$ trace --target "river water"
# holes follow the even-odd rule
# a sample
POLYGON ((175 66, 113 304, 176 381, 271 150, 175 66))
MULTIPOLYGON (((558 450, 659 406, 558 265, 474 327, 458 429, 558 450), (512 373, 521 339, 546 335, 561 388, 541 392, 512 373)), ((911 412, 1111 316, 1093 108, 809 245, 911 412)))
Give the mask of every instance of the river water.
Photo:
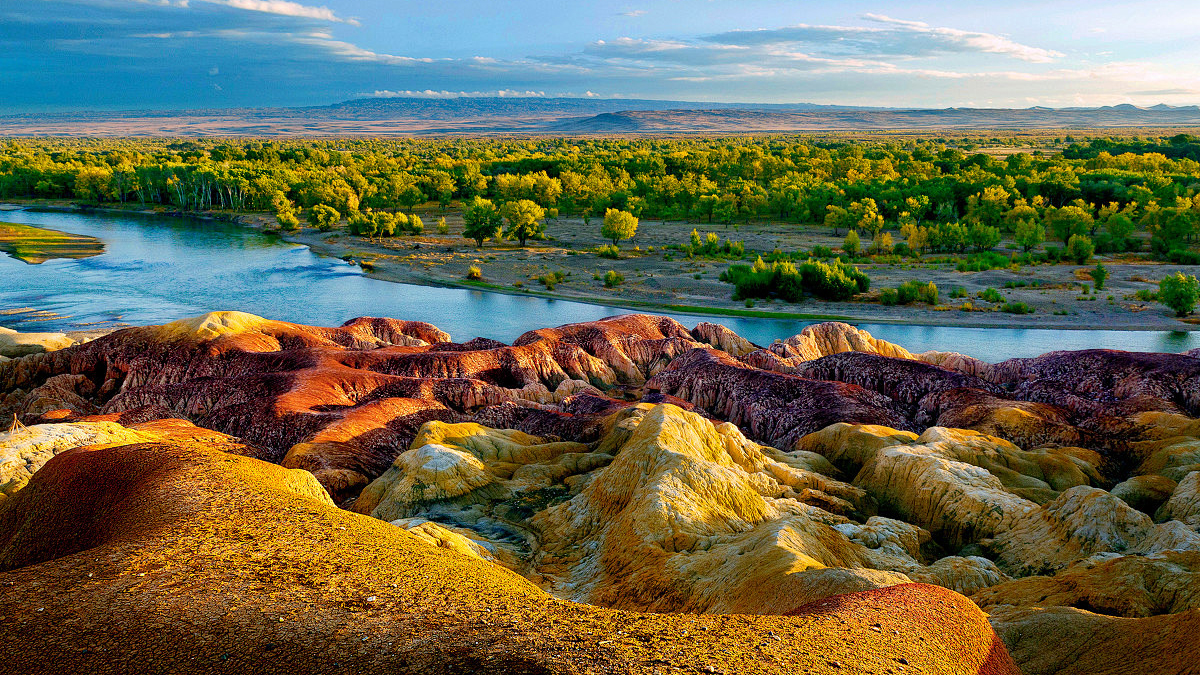
MULTIPOLYGON (((627 313, 631 310, 560 300, 469 290, 392 283, 369 278, 355 265, 313 254, 309 249, 240 225, 179 218, 19 211, 0 212, 0 220, 34 225, 99 238, 107 244, 104 255, 78 260, 57 259, 32 266, 0 253, 0 310, 30 307, 58 315, 0 314, 0 325, 22 331, 66 331, 94 325, 162 323, 215 310, 240 310, 270 318, 312 325, 334 326, 359 316, 382 316, 431 322, 461 341, 480 336, 510 342, 525 331, 627 313)), ((959 352, 993 362, 1014 357, 1033 356, 1052 350, 1094 348, 1174 352, 1200 347, 1200 334, 1190 332, 972 328, 859 323, 859 327, 915 352, 933 349, 959 352)), ((720 322, 760 346, 795 334, 812 322, 671 314, 690 328, 700 321, 720 322)))

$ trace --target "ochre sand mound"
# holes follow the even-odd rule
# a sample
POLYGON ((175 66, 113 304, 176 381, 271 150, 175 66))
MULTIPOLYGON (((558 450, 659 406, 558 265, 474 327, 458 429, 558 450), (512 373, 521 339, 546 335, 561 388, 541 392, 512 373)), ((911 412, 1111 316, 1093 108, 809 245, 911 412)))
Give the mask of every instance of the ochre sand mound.
POLYGON ((0 633, 0 657, 13 673, 74 672, 449 673, 834 672, 1017 673, 1014 665, 982 613, 963 597, 938 587, 913 584, 827 599, 784 616, 649 614, 601 609, 554 599, 512 572, 435 546, 384 522, 336 509, 311 474, 204 448, 201 442, 72 449, 53 458, 0 511, 0 609, 6 629, 0 633))

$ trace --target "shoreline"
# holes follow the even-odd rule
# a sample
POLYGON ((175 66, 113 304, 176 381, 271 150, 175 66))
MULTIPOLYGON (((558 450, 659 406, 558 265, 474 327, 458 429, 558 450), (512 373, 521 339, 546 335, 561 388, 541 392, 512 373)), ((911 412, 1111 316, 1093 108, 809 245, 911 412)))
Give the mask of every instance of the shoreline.
MULTIPOLYGON (((568 293, 452 278, 424 273, 401 261, 389 260, 388 248, 379 243, 361 239, 343 244, 343 232, 320 233, 307 227, 289 234, 269 225, 268 215, 256 213, 192 212, 158 210, 139 205, 128 207, 79 205, 29 200, 0 203, 0 220, 4 210, 176 217, 235 223, 277 236, 283 241, 307 247, 318 256, 343 260, 361 266, 364 275, 380 281, 430 287, 451 288, 564 301, 637 312, 678 314, 691 316, 814 322, 839 321, 855 325, 868 324, 926 327, 1034 330, 1122 331, 1187 333, 1200 330, 1200 325, 1176 320, 1159 321, 1157 326, 1144 323, 1111 323, 1103 321, 1063 320, 1053 314, 1027 315, 1004 314, 1000 317, 990 318, 997 311, 977 311, 962 313, 953 308, 935 310, 916 306, 904 306, 884 309, 874 303, 858 302, 832 303, 813 300, 806 301, 830 307, 831 311, 802 312, 669 303, 578 293, 568 293), (870 307, 873 311, 866 313, 855 311, 856 306, 870 307), (3 208, 10 205, 19 209, 3 208)), ((416 248, 435 249, 439 244, 428 241, 432 234, 414 239, 416 248)), ((484 256, 502 249, 480 249, 468 244, 468 253, 484 256)), ((521 250, 530 255, 548 252, 537 247, 521 250)), ((775 302, 764 306, 778 306, 775 302)))

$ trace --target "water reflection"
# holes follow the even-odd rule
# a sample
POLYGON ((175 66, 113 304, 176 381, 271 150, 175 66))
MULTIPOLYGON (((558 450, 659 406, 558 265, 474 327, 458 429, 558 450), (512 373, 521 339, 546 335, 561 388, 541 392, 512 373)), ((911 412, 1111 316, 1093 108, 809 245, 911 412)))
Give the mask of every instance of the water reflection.
MULTIPOLYGON (((240 226, 192 219, 49 213, 20 211, 0 213, 0 219, 99 237, 107 243, 104 255, 80 260, 55 260, 32 266, 0 255, 0 309, 26 307, 52 311, 66 318, 32 322, 20 315, 0 315, 0 325, 26 330, 70 330, 99 322, 160 323, 217 309, 235 309, 284 320, 317 325, 336 325, 358 316, 387 316, 432 322, 462 342, 478 335, 510 342, 526 330, 629 313, 625 310, 576 302, 492 293, 471 289, 452 289, 388 283, 365 277, 357 267, 336 259, 318 257, 306 248, 240 226)), ((1061 349, 1104 348, 1174 352, 1200 347, 1200 336, 1190 332, 1092 331, 1029 329, 993 329, 873 324, 858 324, 876 336, 902 345, 915 352, 933 349, 957 351, 991 361, 1061 349)), ((759 345, 795 334, 811 322, 671 314, 689 327, 702 320, 720 322, 759 345)))

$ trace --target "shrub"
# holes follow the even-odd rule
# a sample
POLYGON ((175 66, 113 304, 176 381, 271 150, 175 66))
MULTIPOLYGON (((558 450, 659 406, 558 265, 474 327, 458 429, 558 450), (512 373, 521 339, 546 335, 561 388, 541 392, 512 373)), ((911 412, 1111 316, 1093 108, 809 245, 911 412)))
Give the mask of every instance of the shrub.
POLYGON ((988 288, 977 293, 978 297, 990 303, 998 303, 1004 301, 1004 297, 994 288, 988 288))
POLYGON ((565 274, 560 271, 548 273, 537 278, 537 280, 545 286, 547 290, 554 290, 556 284, 562 282, 565 278, 565 274))
POLYGON ((1089 261, 1095 252, 1095 248, 1090 238, 1085 235, 1077 234, 1072 234, 1068 241, 1065 256, 1070 259, 1081 265, 1089 261))
POLYGON ((898 304, 898 293, 896 289, 883 289, 880 294, 880 301, 882 305, 891 306, 898 304))
POLYGON ((423 234, 424 226, 422 219, 414 213, 405 220, 397 219, 399 228, 404 232, 414 236, 423 234))
POLYGON ((341 214, 334 208, 324 204, 316 204, 310 209, 308 217, 309 223, 321 232, 327 232, 332 230, 341 219, 341 214))
POLYGON ((1148 289, 1139 289, 1134 295, 1135 298, 1141 301, 1149 302, 1158 300, 1158 292, 1148 289))
POLYGON ((293 212, 287 211, 280 211, 276 217, 278 223, 282 230, 291 231, 298 229, 299 225, 299 221, 293 212))
POLYGON ((817 245, 812 248, 811 256, 812 258, 821 259, 828 259, 834 257, 834 251, 829 247, 821 245, 817 245))
POLYGON ((842 246, 843 251, 844 251, 851 256, 857 255, 861 249, 861 242, 857 231, 851 230, 844 239, 842 246))
POLYGON ((843 300, 869 290, 869 278, 855 267, 839 261, 827 263, 810 259, 799 266, 787 261, 776 261, 768 265, 760 256, 752 266, 733 265, 720 274, 720 280, 735 285, 734 299, 755 298, 767 298, 774 294, 789 302, 798 302, 807 293, 826 300, 843 300))
POLYGON ((974 272, 1008 268, 1013 263, 1009 257, 1002 254, 990 251, 985 252, 971 255, 964 261, 959 262, 955 269, 960 272, 974 272))
POLYGON ((1197 301, 1200 297, 1200 285, 1195 276, 1186 275, 1181 272, 1165 277, 1160 283, 1158 297, 1161 302, 1176 312, 1176 316, 1185 316, 1193 311, 1197 301))
POLYGON ((1102 263, 1098 263, 1096 267, 1091 274, 1095 285, 1095 289, 1098 291, 1103 290, 1105 282, 1109 275, 1107 270, 1102 263))
POLYGON ((1168 252, 1166 256, 1167 260, 1175 264, 1188 265, 1200 265, 1200 253, 1195 251, 1180 249, 1175 249, 1168 252))
POLYGON ((1030 314, 1034 312, 1034 308, 1023 302, 1006 302, 1001 308, 1002 311, 1008 313, 1021 315, 1026 314, 1030 314))
POLYGON ((368 215, 361 212, 352 212, 348 218, 348 223, 350 234, 358 236, 373 236, 374 232, 374 225, 372 220, 368 215))
POLYGON ((965 298, 969 296, 965 288, 961 287, 957 287, 952 290, 950 294, 950 298, 955 299, 965 298))
POLYGON ((597 250, 597 254, 600 258, 611 259, 619 259, 619 249, 616 245, 606 244, 601 246, 597 250))
POLYGON ((437 233, 441 235, 448 234, 449 228, 447 223, 445 217, 440 217, 437 223, 436 229, 437 233))
POLYGON ((608 270, 604 277, 604 286, 610 288, 614 288, 624 282, 624 278, 623 275, 613 270, 608 270))
POLYGON ((466 279, 476 281, 482 280, 482 272, 480 267, 473 265, 468 268, 466 279))
POLYGON ((936 305, 938 302, 938 290, 936 286, 933 282, 922 283, 915 280, 911 280, 900 284, 897 289, 898 303, 906 305, 915 302, 922 302, 931 305, 936 305))

